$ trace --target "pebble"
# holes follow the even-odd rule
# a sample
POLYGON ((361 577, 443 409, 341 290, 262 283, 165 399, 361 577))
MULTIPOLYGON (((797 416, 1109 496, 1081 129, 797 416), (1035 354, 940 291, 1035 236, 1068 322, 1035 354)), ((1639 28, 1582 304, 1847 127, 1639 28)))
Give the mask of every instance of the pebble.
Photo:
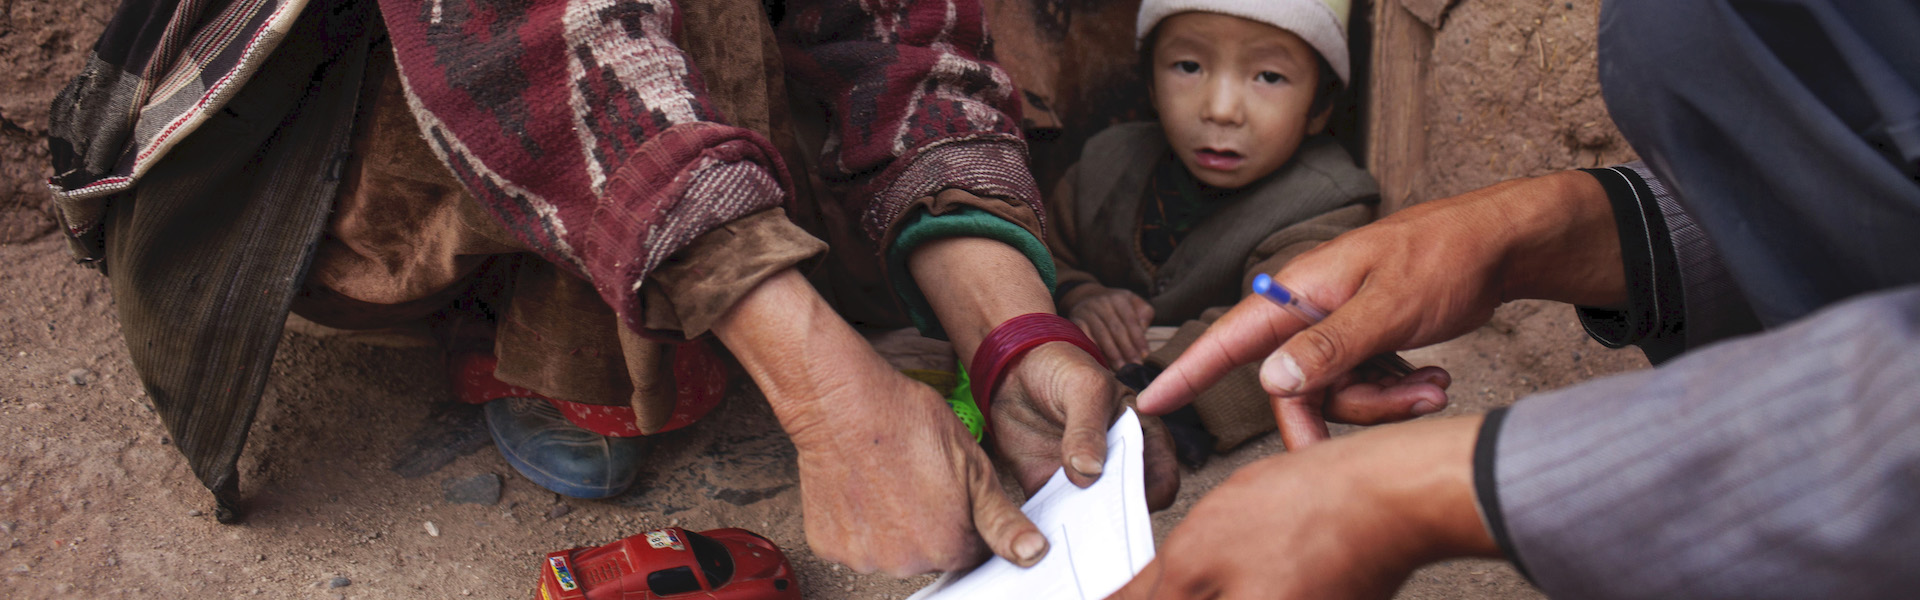
POLYGON ((73 385, 78 386, 83 386, 88 384, 94 379, 94 373, 87 369, 83 368, 76 368, 69 371, 66 376, 67 380, 73 385))
POLYGON ((549 520, 559 518, 568 514, 572 511, 571 506, 563 503, 554 505, 546 514, 545 518, 549 520))
POLYGON ((501 494, 501 480, 499 476, 491 473, 484 473, 469 477, 449 479, 442 482, 443 498, 446 502, 458 504, 462 503, 492 505, 499 502, 501 494))
POLYGON ((327 581, 327 587, 332 588, 339 588, 348 586, 352 583, 348 578, 341 576, 335 576, 327 581))
POLYGON ((433 537, 439 537, 440 533, 438 527, 431 521, 427 521, 424 525, 426 532, 433 537))
POLYGON ((204 515, 203 511, 196 509, 194 509, 187 512, 189 517, 199 517, 204 515))

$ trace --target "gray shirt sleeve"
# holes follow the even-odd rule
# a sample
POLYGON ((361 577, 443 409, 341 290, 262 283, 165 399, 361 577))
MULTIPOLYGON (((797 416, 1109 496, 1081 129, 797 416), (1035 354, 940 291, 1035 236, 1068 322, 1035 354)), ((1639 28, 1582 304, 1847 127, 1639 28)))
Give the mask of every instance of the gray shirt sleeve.
POLYGON ((1626 374, 1523 400, 1484 430, 1475 461, 1484 511, 1506 550, 1550 596, 1570 598, 1773 598, 1907 596, 1920 589, 1920 284, 1848 300, 1778 331, 1732 340, 1690 353, 1658 369, 1626 374))

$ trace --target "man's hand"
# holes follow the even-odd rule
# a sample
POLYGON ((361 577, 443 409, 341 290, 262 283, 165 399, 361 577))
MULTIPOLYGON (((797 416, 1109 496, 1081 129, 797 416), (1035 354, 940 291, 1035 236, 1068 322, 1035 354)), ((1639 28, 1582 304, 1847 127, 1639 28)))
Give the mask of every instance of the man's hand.
MULTIPOLYGON (((1106 431, 1132 396, 1098 360, 1070 344, 1057 342, 1034 347, 1005 373, 991 404, 994 444, 1029 494, 1038 489, 1055 470, 1063 467, 1075 485, 1090 486, 1104 470, 1106 431)), ((957 355, 970 362, 981 341, 1000 323, 1027 313, 1053 313, 1052 302, 1034 266, 1020 252, 1001 242, 983 238, 959 237, 929 242, 915 249, 908 261, 913 274, 953 342, 957 355)), ((1149 504, 1158 507, 1170 504, 1178 488, 1178 470, 1173 459, 1171 439, 1154 419, 1143 419, 1149 504)))
POLYGON ((1347 598, 1388 598, 1419 565, 1454 556, 1498 556, 1498 549, 1480 521, 1472 487, 1472 454, 1481 418, 1473 417, 1388 427, 1356 434, 1299 452, 1278 455, 1244 467, 1200 501, 1161 546, 1157 558, 1111 599, 1127 600, 1347 598))
POLYGON ((1617 305, 1625 302, 1625 286, 1617 233, 1604 190, 1586 173, 1569 172, 1510 182, 1412 207, 1323 244, 1288 263, 1275 278, 1294 292, 1333 311, 1323 322, 1310 326, 1262 298, 1249 296, 1215 323, 1140 396, 1143 412, 1160 415, 1182 406, 1233 367, 1263 358, 1261 382, 1273 399, 1284 442, 1294 451, 1325 438, 1327 420, 1365 424, 1404 420, 1444 408, 1449 377, 1437 368, 1422 369, 1400 379, 1375 379, 1353 370, 1371 355, 1446 341, 1484 324, 1499 304, 1517 298, 1544 298, 1591 305, 1617 305))
POLYGON ((1116 369, 1126 364, 1139 362, 1150 352, 1145 334, 1154 317, 1154 309, 1145 299, 1128 290, 1101 287, 1095 282, 1081 287, 1097 288, 1068 306, 1068 318, 1089 336, 1102 350, 1109 367, 1116 369))
POLYGON ((816 554, 861 572, 882 571, 898 576, 970 567, 985 558, 988 549, 1020 565, 1030 565, 1044 555, 1047 541, 1004 493, 987 456, 933 390, 896 372, 830 309, 805 279, 790 269, 761 283, 717 322, 713 330, 739 359, 766 396, 797 449, 805 529, 809 545, 816 554))

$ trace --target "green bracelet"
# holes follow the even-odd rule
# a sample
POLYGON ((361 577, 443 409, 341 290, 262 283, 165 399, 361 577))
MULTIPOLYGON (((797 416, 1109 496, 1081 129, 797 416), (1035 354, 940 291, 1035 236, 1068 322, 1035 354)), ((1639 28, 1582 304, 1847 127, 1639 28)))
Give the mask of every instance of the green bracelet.
POLYGON ((984 441, 985 420, 972 395, 969 376, 963 364, 957 364, 957 383, 946 400, 956 415, 967 428, 977 442, 984 441))

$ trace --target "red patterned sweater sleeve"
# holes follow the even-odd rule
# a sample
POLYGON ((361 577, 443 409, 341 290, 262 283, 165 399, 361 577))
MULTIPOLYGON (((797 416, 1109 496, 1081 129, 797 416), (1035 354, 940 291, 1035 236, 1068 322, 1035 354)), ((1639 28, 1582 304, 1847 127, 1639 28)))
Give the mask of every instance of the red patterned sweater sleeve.
POLYGON ((1034 211, 1036 222, 1044 215, 1036 186, 1026 164, 1026 147, 1018 131, 1020 105, 1011 78, 991 60, 985 10, 980 0, 789 0, 780 31, 783 58, 794 86, 827 106, 832 122, 822 155, 822 178, 848 187, 846 214, 861 214, 863 231, 879 241, 917 200, 952 187, 1020 205, 1034 211))
POLYGON ((781 205, 791 188, 775 148, 758 133, 723 124, 688 56, 674 42, 681 24, 677 7, 672 0, 537 0, 517 2, 474 0, 379 0, 411 105, 430 144, 481 204, 514 235, 547 260, 588 279, 631 329, 642 330, 639 287, 662 261, 708 230, 751 213, 781 205))

